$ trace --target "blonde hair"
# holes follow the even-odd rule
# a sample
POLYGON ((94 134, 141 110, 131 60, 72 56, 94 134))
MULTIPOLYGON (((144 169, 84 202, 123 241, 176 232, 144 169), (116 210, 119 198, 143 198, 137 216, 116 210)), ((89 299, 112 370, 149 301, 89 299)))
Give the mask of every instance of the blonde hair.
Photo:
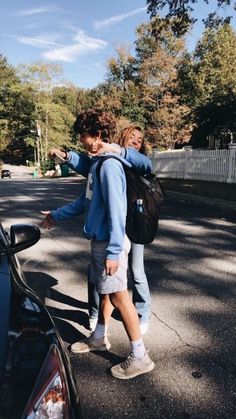
MULTIPOLYGON (((142 128, 138 125, 129 125, 129 126, 122 129, 119 132, 114 138, 114 142, 118 144, 122 147, 126 147, 126 143, 130 135, 134 130, 138 130, 139 131, 143 134, 143 132, 142 128)), ((146 154, 146 148, 144 140, 144 138, 143 138, 141 147, 139 151, 140 153, 145 154, 146 154)))

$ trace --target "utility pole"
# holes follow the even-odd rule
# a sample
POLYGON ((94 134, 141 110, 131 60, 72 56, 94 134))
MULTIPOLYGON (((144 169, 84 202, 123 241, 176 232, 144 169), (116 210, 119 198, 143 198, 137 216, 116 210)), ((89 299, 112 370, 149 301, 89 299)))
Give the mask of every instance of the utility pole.
POLYGON ((40 167, 40 152, 41 136, 41 130, 40 125, 38 119, 36 122, 37 133, 36 142, 36 148, 37 162, 37 166, 40 167))

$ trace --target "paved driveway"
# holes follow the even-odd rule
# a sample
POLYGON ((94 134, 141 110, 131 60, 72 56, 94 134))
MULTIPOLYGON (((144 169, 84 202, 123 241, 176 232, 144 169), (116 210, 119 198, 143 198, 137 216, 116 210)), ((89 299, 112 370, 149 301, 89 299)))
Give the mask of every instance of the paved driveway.
MULTIPOLYGON (((145 260, 152 296, 152 313, 149 332, 145 337, 145 343, 156 366, 152 373, 125 382, 117 380, 109 375, 109 367, 129 352, 129 344, 120 321, 113 317, 109 329, 109 338, 112 344, 111 352, 96 354, 70 355, 76 373, 78 386, 85 418, 188 418, 236 418, 235 401, 235 375, 236 371, 235 346, 235 297, 236 265, 235 252, 236 246, 235 205, 183 195, 169 193, 162 209, 159 233, 154 242, 146 248, 145 260)), ((29 283, 45 301, 59 327, 66 345, 88 334, 86 274, 89 254, 89 243, 82 235, 82 219, 77 218, 59 225, 50 232, 42 232, 42 240, 32 248, 22 252, 19 256, 24 265, 29 283)), ((83 181, 80 177, 34 180, 31 175, 0 180, 0 217, 5 226, 18 222, 40 222, 40 209, 51 209, 63 204, 76 197, 81 189, 83 181)))

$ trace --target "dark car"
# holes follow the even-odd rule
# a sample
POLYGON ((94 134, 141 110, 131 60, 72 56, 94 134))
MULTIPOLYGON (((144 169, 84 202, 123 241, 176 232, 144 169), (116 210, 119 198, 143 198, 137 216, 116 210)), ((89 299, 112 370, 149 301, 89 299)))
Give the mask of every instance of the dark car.
POLYGON ((11 171, 6 169, 2 170, 1 171, 1 178, 11 178, 11 171))
POLYGON ((61 338, 51 317, 43 303, 26 284, 16 253, 33 245, 40 239, 39 227, 32 225, 11 225, 9 236, 0 223, 0 296, 1 300, 0 309, 0 419, 34 419, 38 418, 69 419, 77 419, 82 417, 79 406, 77 393, 70 363, 61 338))

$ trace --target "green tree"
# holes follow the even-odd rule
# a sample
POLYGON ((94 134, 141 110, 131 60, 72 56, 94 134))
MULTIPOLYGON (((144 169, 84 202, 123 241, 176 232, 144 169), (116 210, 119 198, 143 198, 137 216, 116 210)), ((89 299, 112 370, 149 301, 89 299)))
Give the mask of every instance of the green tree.
POLYGON ((195 78, 194 82, 197 87, 197 105, 205 104, 214 98, 217 100, 217 98, 226 95, 230 92, 236 93, 236 69, 235 65, 236 59, 236 34, 230 25, 225 25, 217 30, 213 29, 207 29, 198 43, 194 55, 194 70, 195 78))
POLYGON ((136 66, 135 59, 129 52, 128 47, 121 47, 116 49, 117 58, 109 58, 107 65, 109 72, 107 77, 107 81, 117 86, 125 93, 128 88, 129 82, 135 78, 135 70, 136 66))
POLYGON ((231 93, 221 97, 220 101, 214 102, 209 102, 204 105, 197 108, 195 112, 195 116, 196 126, 193 132, 192 144, 196 147, 208 147, 208 138, 210 135, 218 139, 220 144, 220 147, 225 148, 230 141, 232 133, 236 133, 236 95, 231 93))
POLYGON ((220 135, 220 133, 228 130, 235 131, 235 115, 232 104, 235 103, 236 89, 236 70, 235 66, 236 56, 236 35, 230 25, 225 25, 217 29, 207 29, 198 43, 192 57, 186 56, 180 68, 179 75, 179 85, 182 96, 186 102, 192 107, 193 113, 193 121, 195 125, 193 140, 195 146, 207 146, 208 142, 207 137, 210 135, 220 135))
POLYGON ((31 90, 25 87, 17 76, 14 68, 8 64, 7 59, 0 54, 0 135, 0 152, 4 152, 5 159, 12 158, 15 162, 25 160, 25 153, 32 154, 32 148, 28 147, 25 141, 28 134, 33 124, 35 107, 31 90))
POLYGON ((143 108, 140 103, 139 92, 137 82, 137 63, 135 57, 131 55, 128 49, 124 47, 121 47, 116 50, 117 56, 109 60, 107 64, 108 72, 107 79, 107 83, 109 94, 108 96, 112 97, 112 104, 110 99, 111 108, 118 117, 123 117, 137 123, 143 124, 145 120, 144 115, 143 108))
POLYGON ((52 89, 52 102, 63 105, 67 108, 70 113, 76 117, 77 111, 77 106, 78 96, 80 91, 81 90, 77 88, 72 84, 67 85, 69 86, 57 86, 52 89))
POLYGON ((38 137, 36 137, 37 159, 39 163, 47 160, 48 149, 53 145, 59 146, 69 146, 73 143, 71 128, 76 116, 78 104, 78 95, 82 92, 71 84, 67 83, 62 80, 62 70, 60 66, 52 64, 38 63, 19 67, 19 73, 23 84, 34 91, 34 97, 36 110, 35 119, 35 129, 38 133, 38 137))
MULTIPOLYGON (((151 18, 156 17, 164 8, 165 16, 163 19, 163 23, 169 25, 170 21, 173 30, 176 35, 181 36, 186 33, 189 29, 197 20, 197 19, 192 16, 194 10, 194 6, 198 3, 198 0, 147 0, 148 12, 151 18), (172 18, 176 18, 173 21, 172 18)), ((217 0, 214 2, 211 1, 212 10, 206 17, 203 21, 206 27, 215 28, 226 23, 230 23, 232 16, 223 17, 219 15, 221 10, 225 11, 231 5, 235 5, 233 0, 217 0)), ((209 0, 202 0, 207 4, 209 4, 209 0)))
POLYGON ((162 20, 157 17, 150 22, 140 25, 137 29, 137 37, 136 44, 138 72, 138 82, 140 98, 145 109, 146 131, 151 143, 157 145, 167 148, 173 148, 176 144, 180 142, 180 135, 182 138, 182 143, 187 142, 190 138, 192 126, 187 121, 187 117, 190 113, 189 107, 181 102, 181 98, 178 93, 178 84, 177 71, 180 63, 185 52, 184 39, 176 38, 171 27, 162 26, 162 20))
POLYGON ((52 90, 61 80, 62 68, 58 65, 37 62, 29 65, 22 65, 18 67, 18 73, 21 79, 22 83, 34 92, 34 96, 36 111, 36 119, 35 123, 38 134, 37 143, 37 159, 38 163, 47 159, 48 146, 49 142, 49 108, 53 99, 52 90))
POLYGON ((8 63, 6 58, 0 55, 0 153, 5 149, 11 138, 10 126, 11 114, 11 109, 13 108, 15 100, 14 99, 14 93, 17 83, 18 85, 18 80, 15 73, 14 69, 8 63))
POLYGON ((91 107, 98 107, 102 109, 112 111, 118 119, 120 118, 138 123, 143 124, 144 120, 143 115, 143 108, 139 101, 139 97, 138 88, 136 82, 137 77, 136 70, 136 63, 134 58, 125 47, 119 47, 116 52, 116 56, 109 59, 107 63, 107 73, 106 80, 95 88, 91 90, 88 96, 91 107))

